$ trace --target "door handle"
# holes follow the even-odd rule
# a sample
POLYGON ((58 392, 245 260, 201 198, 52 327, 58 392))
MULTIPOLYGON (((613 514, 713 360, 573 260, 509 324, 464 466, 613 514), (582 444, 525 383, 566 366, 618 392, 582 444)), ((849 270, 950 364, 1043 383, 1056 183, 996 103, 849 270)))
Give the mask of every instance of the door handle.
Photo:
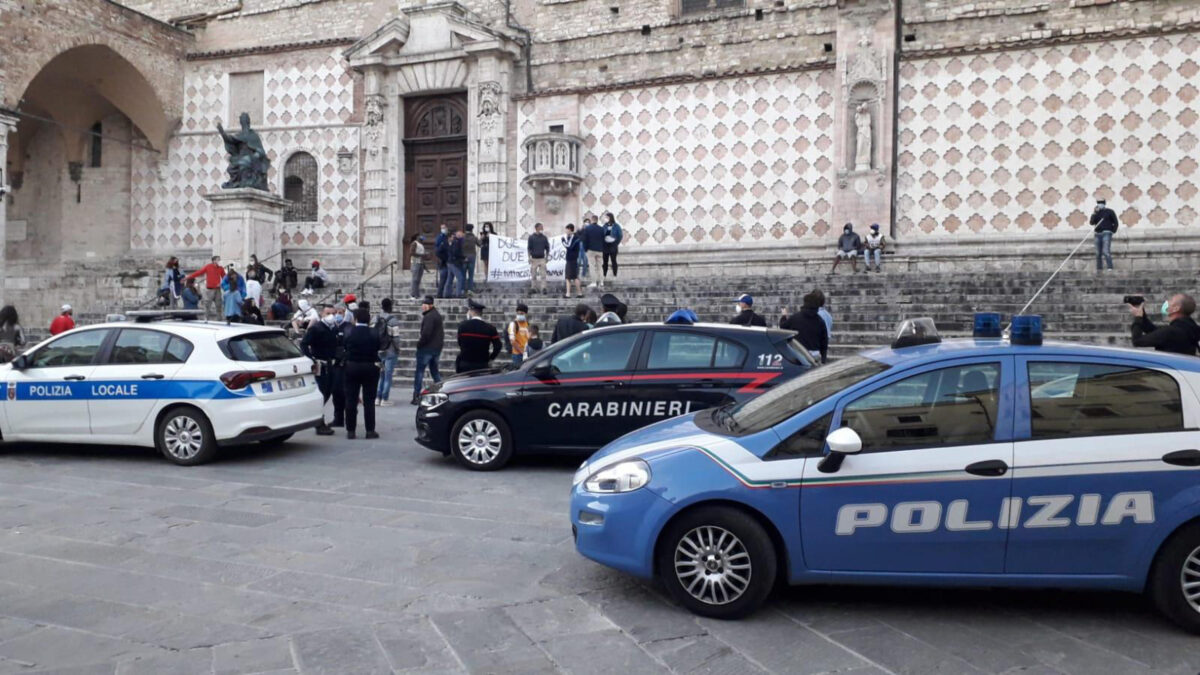
POLYGON ((81 381, 86 379, 86 377, 82 375, 69 375, 63 377, 64 380, 69 381, 81 381))
POLYGON ((161 374, 155 373, 148 374, 141 375, 141 379, 156 380, 160 380, 165 378, 165 376, 161 374))
POLYGON ((965 469, 966 472, 974 475, 994 477, 1004 475, 1009 469, 1008 465, 1002 460, 987 460, 970 464, 965 469))
POLYGON ((603 388, 610 389, 623 387, 625 384, 625 382, 620 380, 614 380, 612 381, 607 381, 603 382, 603 388))
POLYGON ((1168 453, 1161 458, 1165 463, 1181 466, 1187 466, 1191 467, 1200 466, 1200 450, 1194 449, 1186 449, 1168 453))

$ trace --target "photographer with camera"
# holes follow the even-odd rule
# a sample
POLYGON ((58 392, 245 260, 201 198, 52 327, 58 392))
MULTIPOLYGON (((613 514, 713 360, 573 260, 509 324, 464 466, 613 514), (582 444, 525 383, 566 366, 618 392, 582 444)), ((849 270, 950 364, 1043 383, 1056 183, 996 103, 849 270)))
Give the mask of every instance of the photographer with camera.
POLYGON ((1097 272, 1102 271, 1102 262, 1107 262, 1107 269, 1111 271, 1113 267, 1111 251, 1111 241, 1118 228, 1118 222, 1116 214, 1112 209, 1108 208, 1104 199, 1097 200, 1097 202, 1089 222, 1094 227, 1096 254, 1096 266, 1097 272))
POLYGON ((1195 299, 1185 294, 1177 294, 1162 304, 1162 313, 1170 323, 1165 326, 1155 326, 1145 314, 1144 298, 1140 296, 1127 296, 1123 299, 1129 306, 1134 319, 1131 328, 1132 342, 1135 347, 1152 347, 1159 351, 1195 356, 1200 342, 1200 326, 1192 318, 1196 306, 1195 299))

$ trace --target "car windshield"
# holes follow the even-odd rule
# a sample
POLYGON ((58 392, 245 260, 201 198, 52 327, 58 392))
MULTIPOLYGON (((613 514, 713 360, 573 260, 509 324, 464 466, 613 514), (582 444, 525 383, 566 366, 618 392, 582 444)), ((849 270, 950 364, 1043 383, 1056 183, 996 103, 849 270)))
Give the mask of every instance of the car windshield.
POLYGON ((741 404, 730 411, 736 431, 754 433, 767 429, 833 395, 889 368, 889 365, 861 356, 852 356, 809 371, 755 398, 741 404))

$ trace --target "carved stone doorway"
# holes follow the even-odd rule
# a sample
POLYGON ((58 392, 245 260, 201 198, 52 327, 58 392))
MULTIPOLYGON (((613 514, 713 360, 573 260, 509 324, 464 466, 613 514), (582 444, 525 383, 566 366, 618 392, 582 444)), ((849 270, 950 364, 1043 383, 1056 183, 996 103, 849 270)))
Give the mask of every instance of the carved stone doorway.
MULTIPOLYGON (((432 252, 432 244, 443 222, 452 229, 460 229, 465 224, 466 212, 467 134, 467 94, 458 94, 404 99, 405 111, 405 162, 406 216, 404 226, 405 242, 414 234, 425 234, 427 248, 432 252)), ((409 268, 409 255, 403 257, 405 269, 409 268)))

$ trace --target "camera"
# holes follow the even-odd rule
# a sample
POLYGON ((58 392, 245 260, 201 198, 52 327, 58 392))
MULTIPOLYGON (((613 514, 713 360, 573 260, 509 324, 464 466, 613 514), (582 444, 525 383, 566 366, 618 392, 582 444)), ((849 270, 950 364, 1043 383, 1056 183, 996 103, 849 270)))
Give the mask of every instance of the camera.
POLYGON ((1123 303, 1136 307, 1141 306, 1145 301, 1144 296, 1138 295, 1126 295, 1123 299, 1123 303))

